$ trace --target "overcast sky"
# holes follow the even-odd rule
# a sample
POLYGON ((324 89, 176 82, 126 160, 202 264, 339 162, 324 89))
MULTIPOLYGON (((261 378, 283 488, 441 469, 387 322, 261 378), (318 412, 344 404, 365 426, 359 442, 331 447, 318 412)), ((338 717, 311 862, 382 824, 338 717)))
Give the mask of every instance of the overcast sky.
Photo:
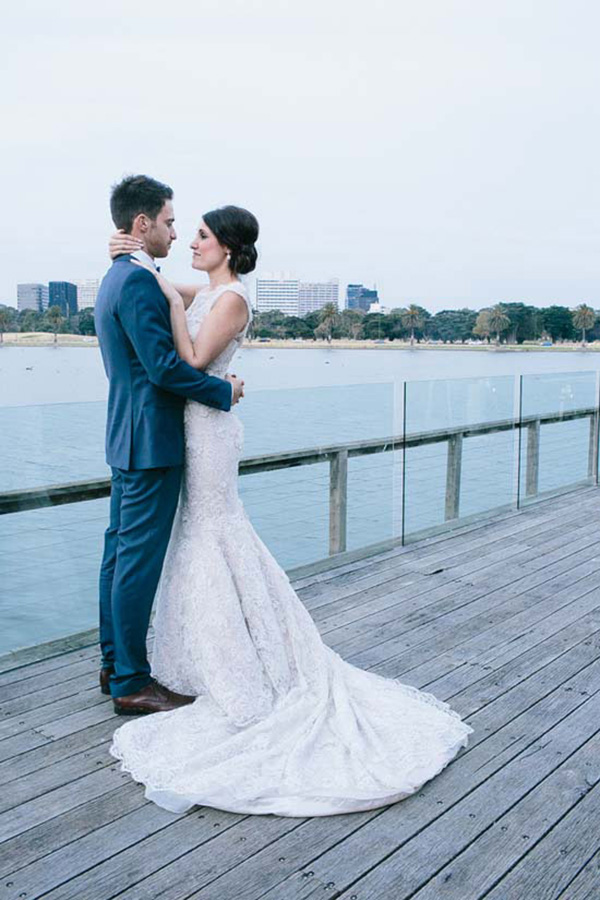
POLYGON ((228 202, 249 207, 261 222, 259 271, 289 270, 306 280, 339 279, 377 285, 387 306, 418 302, 432 310, 462 306, 480 307, 497 300, 600 305, 599 54, 600 12, 591 0, 292 0, 176 0, 144 3, 21 0, 4 11, 1 60, 4 210, 1 219, 0 301, 15 303, 17 282, 98 277, 106 268, 109 186, 127 173, 147 173, 174 186, 179 239, 164 270, 178 280, 190 279, 188 243, 203 211, 228 202))

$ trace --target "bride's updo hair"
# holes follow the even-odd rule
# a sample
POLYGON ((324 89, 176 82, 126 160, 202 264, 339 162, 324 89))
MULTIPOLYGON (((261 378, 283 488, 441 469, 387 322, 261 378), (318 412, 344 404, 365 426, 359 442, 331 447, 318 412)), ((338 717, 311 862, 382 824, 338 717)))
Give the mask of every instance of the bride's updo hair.
POLYGON ((220 244, 228 248, 230 252, 229 267, 233 274, 247 274, 255 269, 258 255, 255 245, 259 235, 259 225, 255 216, 244 208, 228 205, 204 214, 203 220, 216 237, 220 244))

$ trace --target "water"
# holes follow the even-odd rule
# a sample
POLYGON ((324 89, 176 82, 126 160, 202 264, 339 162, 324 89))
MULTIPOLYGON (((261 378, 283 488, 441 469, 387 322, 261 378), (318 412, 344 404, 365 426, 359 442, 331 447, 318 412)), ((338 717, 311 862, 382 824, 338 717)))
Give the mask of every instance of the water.
MULTIPOLYGON (((276 350, 264 346, 260 348, 244 348, 235 359, 237 373, 245 378, 249 392, 266 389, 302 388, 383 382, 399 384, 404 381, 494 376, 600 370, 600 353, 588 351, 540 351, 518 352, 476 350, 425 350, 421 349, 341 350, 327 348, 276 350)), ((68 348, 35 348, 3 347, 0 351, 0 407, 43 403, 99 401, 106 399, 106 382, 99 351, 96 347, 68 348)))
MULTIPOLYGON (((590 352, 516 353, 482 351, 289 349, 252 348, 241 351, 234 368, 247 382, 247 395, 238 411, 246 427, 245 456, 402 434, 403 421, 403 382, 407 379, 406 418, 407 432, 513 418, 518 408, 517 374, 524 373, 524 411, 550 412, 595 405, 600 357, 590 352)), ((0 352, 0 459, 0 490, 13 490, 107 475, 103 452, 106 384, 98 348, 3 348, 0 352)), ((3 621, 0 652, 92 627, 96 618, 96 582, 108 501, 102 500, 0 517, 0 578, 3 621)), ((404 462, 400 453, 392 452, 350 460, 348 494, 348 549, 385 540, 401 532, 402 479, 405 474, 405 528, 411 533, 440 524, 444 519, 446 444, 437 444, 408 450, 404 462)), ((329 466, 323 464, 243 477, 239 485, 247 510, 263 539, 286 568, 328 555, 329 466)), ((517 444, 515 431, 467 439, 463 450, 462 516, 513 504, 517 477, 517 444)), ((587 419, 543 428, 540 490, 550 490, 587 477, 587 419)))

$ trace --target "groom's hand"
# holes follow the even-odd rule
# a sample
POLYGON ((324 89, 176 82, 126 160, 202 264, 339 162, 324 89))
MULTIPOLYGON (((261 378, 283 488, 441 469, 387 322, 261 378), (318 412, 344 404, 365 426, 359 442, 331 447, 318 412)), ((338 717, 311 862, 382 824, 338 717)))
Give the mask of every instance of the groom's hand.
POLYGON ((244 396, 244 381, 240 379, 235 375, 227 374, 224 379, 232 385, 232 406, 238 403, 240 399, 244 396))

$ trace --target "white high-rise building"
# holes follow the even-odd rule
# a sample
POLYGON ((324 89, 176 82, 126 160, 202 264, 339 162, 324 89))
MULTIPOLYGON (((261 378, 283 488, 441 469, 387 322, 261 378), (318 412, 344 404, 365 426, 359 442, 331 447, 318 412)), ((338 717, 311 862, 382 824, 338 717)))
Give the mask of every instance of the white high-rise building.
POLYGON ((26 310, 33 310, 42 312, 48 308, 49 302, 49 289, 48 285, 37 283, 25 283, 17 285, 17 307, 19 311, 26 310))
POLYGON ((299 280, 285 273, 266 275, 256 280, 256 309, 260 312, 271 310, 280 310, 283 314, 298 316, 299 312, 299 280))
POLYGON ((76 282, 77 288, 77 302, 79 311, 86 308, 94 308, 100 283, 100 279, 89 279, 76 282))
POLYGON ((339 308, 339 282, 336 278, 329 281, 320 283, 314 282, 309 283, 301 282, 299 288, 299 315, 303 316, 311 312, 317 311, 323 308, 326 304, 333 303, 339 308))

